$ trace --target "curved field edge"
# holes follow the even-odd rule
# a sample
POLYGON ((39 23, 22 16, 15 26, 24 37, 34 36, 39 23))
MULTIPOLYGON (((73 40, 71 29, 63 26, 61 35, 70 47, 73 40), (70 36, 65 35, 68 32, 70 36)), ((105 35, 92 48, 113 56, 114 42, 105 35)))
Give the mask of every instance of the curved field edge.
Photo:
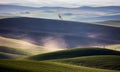
POLYGON ((72 58, 85 56, 89 56, 102 55, 120 55, 120 52, 118 51, 110 50, 110 49, 96 48, 77 48, 75 49, 71 49, 59 51, 46 53, 42 54, 35 55, 27 58, 25 59, 36 60, 40 61, 45 60, 59 59, 68 58, 72 58))
POLYGON ((22 61, 18 60, 0 60, 0 71, 9 72, 17 72, 15 71, 22 72, 120 72, 120 71, 110 70, 101 69, 91 68, 86 67, 78 66, 67 64, 55 62, 51 62, 47 61, 48 62, 42 62, 28 61, 24 61, 20 60, 22 61))
POLYGON ((69 64, 80 66, 85 66, 95 68, 107 69, 116 70, 120 70, 120 56, 114 55, 100 55, 96 56, 87 56, 83 57, 69 58, 63 59, 49 60, 47 61, 58 62, 69 64))

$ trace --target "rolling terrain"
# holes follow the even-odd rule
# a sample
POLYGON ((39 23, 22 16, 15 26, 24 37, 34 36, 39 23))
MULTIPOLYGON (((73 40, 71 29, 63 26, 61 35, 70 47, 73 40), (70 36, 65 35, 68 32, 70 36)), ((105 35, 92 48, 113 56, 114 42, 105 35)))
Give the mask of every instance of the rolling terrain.
POLYGON ((59 62, 70 64, 81 66, 84 66, 96 68, 108 69, 115 70, 120 70, 120 66, 119 68, 120 64, 120 61, 119 63, 120 59, 120 56, 114 55, 102 55, 100 56, 90 56, 78 57, 74 58, 62 59, 50 60, 54 62, 54 61, 59 62))
POLYGON ((12 72, 17 72, 15 71, 19 72, 17 71, 22 72, 81 72, 79 71, 86 72, 120 72, 116 70, 108 70, 102 69, 90 68, 86 67, 78 66, 67 64, 60 63, 54 62, 48 62, 50 61, 46 62, 38 62, 28 61, 24 61, 10 60, 0 60, 0 69, 1 67, 0 71, 9 72, 7 71, 12 72))
POLYGON ((1 26, 0 27, 0 35, 6 37, 19 39, 24 38, 29 38, 33 40, 35 42, 31 42, 38 45, 42 45, 41 40, 44 38, 51 37, 56 38, 60 38, 64 40, 68 46, 68 48, 83 46, 91 46, 98 45, 115 44, 119 44, 120 42, 120 38, 119 31, 120 33, 120 28, 105 26, 92 24, 79 22, 66 21, 56 20, 45 19, 33 18, 20 17, 16 18, 12 18, 2 19, 0 21, 1 26))
POLYGON ((85 56, 89 56, 102 55, 120 55, 120 52, 118 51, 111 50, 107 49, 97 48, 76 48, 78 49, 73 49, 65 50, 54 52, 42 54, 37 55, 29 57, 28 58, 28 59, 40 61, 43 60, 47 60, 58 59, 67 58, 71 58, 85 56))
POLYGON ((15 50, 15 54, 17 49, 18 53, 19 51, 27 54, 28 55, 32 55, 42 53, 46 51, 41 47, 43 46, 38 46, 30 43, 26 41, 14 39, 4 37, 0 37, 0 52, 11 53, 13 54, 15 50))
POLYGON ((80 48, 82 49, 77 48, 79 49, 74 49, 58 51, 54 52, 47 53, 36 55, 26 57, 22 59, 23 58, 19 58, 16 60, 3 60, 5 59, 0 60, 0 71, 8 72, 17 72, 15 71, 24 72, 55 72, 80 72, 78 71, 87 72, 116 72, 120 72, 119 69, 120 69, 119 65, 120 65, 119 59, 120 61, 120 52, 118 51, 111 50, 107 49, 95 48, 80 48), (28 67, 29 65, 29 69, 28 67))
POLYGON ((21 58, 29 55, 27 54, 29 53, 27 53, 24 51, 14 48, 7 47, 3 46, 0 46, 0 59, 14 59, 21 58))
POLYGON ((83 66, 91 68, 105 69, 112 70, 120 70, 120 61, 119 63, 120 57, 120 52, 118 51, 111 50, 107 49, 95 48, 79 48, 81 49, 77 48, 79 49, 73 49, 60 51, 48 53, 37 55, 26 58, 29 60, 36 61, 51 62, 55 62, 67 64, 78 66, 83 66))
MULTIPOLYGON (((4 15, 8 14, 19 17, 21 16, 28 17, 40 18, 55 19, 60 19, 58 18, 58 14, 59 12, 62 16, 64 20, 74 21, 83 22, 81 21, 86 22, 91 22, 91 21, 93 22, 97 20, 98 21, 102 20, 103 21, 105 20, 103 19, 108 20, 120 20, 119 16, 120 14, 120 6, 111 6, 95 7, 85 6, 73 8, 61 7, 32 7, 12 5, 4 5, 6 4, 2 5, 1 3, 0 8, 0 14, 6 14, 4 15)), ((4 18, 3 16, 2 18, 4 18)))
POLYGON ((0 52, 10 53, 13 54, 26 55, 28 54, 23 52, 25 51, 16 50, 18 49, 8 47, 2 46, 0 46, 0 52))
POLYGON ((86 6, 74 8, 58 7, 29 7, 25 6, 9 5, 1 5, 0 3, 0 72, 120 72, 120 20, 120 6, 112 6, 94 7, 86 6), (61 16, 61 20, 59 16, 61 16))

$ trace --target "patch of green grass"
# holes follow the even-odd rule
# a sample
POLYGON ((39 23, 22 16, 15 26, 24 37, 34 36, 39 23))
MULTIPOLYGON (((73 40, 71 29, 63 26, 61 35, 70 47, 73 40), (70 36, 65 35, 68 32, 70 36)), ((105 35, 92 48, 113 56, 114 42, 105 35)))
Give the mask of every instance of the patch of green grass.
POLYGON ((107 49, 99 48, 78 48, 76 49, 71 49, 59 51, 53 52, 42 54, 37 55, 29 57, 26 59, 35 60, 39 60, 37 61, 42 60, 47 60, 56 59, 69 58, 79 57, 84 56, 88 56, 101 55, 120 55, 120 52, 118 51, 111 50, 107 49))
POLYGON ((110 55, 103 55, 101 56, 87 56, 83 57, 71 58, 64 59, 50 60, 52 61, 65 63, 70 64, 81 66, 93 67, 96 68, 109 69, 116 70, 120 70, 120 56, 110 55))
POLYGON ((86 67, 78 66, 67 64, 60 63, 54 62, 48 62, 50 61, 45 62, 41 62, 29 61, 25 61, 11 60, 0 60, 0 71, 3 72, 120 72, 120 71, 112 70, 98 69, 94 68, 90 68, 86 67))

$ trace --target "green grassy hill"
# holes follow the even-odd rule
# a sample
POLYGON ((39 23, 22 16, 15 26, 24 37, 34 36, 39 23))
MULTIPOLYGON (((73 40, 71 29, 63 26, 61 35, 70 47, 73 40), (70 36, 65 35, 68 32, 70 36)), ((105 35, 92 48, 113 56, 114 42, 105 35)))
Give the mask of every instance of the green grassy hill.
POLYGON ((99 48, 78 48, 76 49, 71 49, 65 50, 54 52, 42 54, 36 55, 29 57, 28 58, 28 59, 33 60, 45 60, 58 59, 67 58, 71 58, 83 56, 88 56, 101 55, 120 55, 120 52, 118 51, 111 50, 107 49, 99 48))
POLYGON ((72 65, 60 63, 54 62, 48 62, 50 61, 46 62, 40 62, 28 61, 24 61, 10 60, 0 60, 0 71, 3 72, 120 72, 120 71, 110 70, 101 69, 91 68, 79 66, 72 65))
POLYGON ((110 69, 114 70, 112 69, 116 70, 120 70, 120 56, 110 55, 104 55, 100 56, 89 56, 81 57, 71 58, 63 59, 53 60, 53 61, 65 63, 70 64, 81 66, 84 66, 98 68, 106 69, 110 69))

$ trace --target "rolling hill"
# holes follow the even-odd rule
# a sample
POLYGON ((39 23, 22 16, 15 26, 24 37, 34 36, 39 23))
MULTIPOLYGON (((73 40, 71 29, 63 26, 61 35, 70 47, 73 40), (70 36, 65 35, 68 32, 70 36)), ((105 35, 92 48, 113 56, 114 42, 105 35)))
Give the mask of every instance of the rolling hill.
MULTIPOLYGON (((98 21, 103 20, 111 20, 111 19, 115 20, 119 20, 120 8, 120 6, 111 6, 95 7, 85 6, 73 8, 61 7, 30 7, 26 6, 12 5, 7 5, 3 4, 5 5, 0 4, 0 13, 3 13, 1 14, 5 13, 5 15, 8 14, 12 14, 14 16, 21 17, 19 16, 29 17, 40 18, 55 19, 59 19, 58 17, 58 13, 56 12, 60 12, 63 17, 64 20, 74 21, 83 22, 81 21, 86 22, 96 22, 96 18, 98 21), (111 15, 119 15, 117 16, 111 17, 111 15)), ((4 18, 3 16, 2 18, 4 18)))
POLYGON ((27 56, 28 55, 24 55, 14 54, 2 52, 0 52, 0 59, 10 59, 8 60, 13 59, 13 60, 16 59, 20 59, 27 56))
POLYGON ((45 60, 61 59, 64 58, 72 58, 84 56, 89 56, 102 55, 120 55, 120 52, 118 51, 111 50, 107 49, 99 48, 79 48, 77 49, 73 49, 65 50, 54 52, 42 54, 40 54, 33 56, 27 58, 27 59, 40 61, 45 60))
POLYGON ((69 10, 79 10, 92 11, 98 11, 102 12, 100 11, 107 12, 111 12, 109 11, 113 12, 117 12, 116 13, 120 11, 120 6, 110 6, 96 7, 85 6, 73 8, 61 7, 30 7, 26 6, 12 5, 7 5, 3 4, 5 5, 1 4, 0 7, 1 10, 11 10, 9 11, 14 10, 12 11, 19 10, 55 10, 59 9, 66 10, 64 9, 69 10))
POLYGON ((18 52, 17 53, 22 54, 20 53, 19 52, 20 51, 21 52, 22 51, 24 53, 26 53, 30 55, 33 55, 45 52, 45 51, 42 46, 38 46, 30 43, 26 41, 14 39, 3 37, 0 36, 0 51, 2 51, 3 53, 3 51, 7 53, 12 53, 13 55, 15 50, 15 54, 17 49, 18 52))
POLYGON ((26 55, 28 54, 23 52, 25 51, 15 49, 15 48, 6 47, 4 46, 0 46, 0 52, 8 53, 21 55, 26 55))
POLYGON ((81 46, 89 46, 98 45, 115 44, 119 44, 120 42, 120 38, 119 31, 120 33, 120 28, 118 28, 106 26, 92 24, 79 22, 66 21, 56 20, 45 19, 33 18, 19 17, 17 18, 13 18, 1 19, 0 22, 0 35, 6 37, 19 39, 24 38, 29 38, 33 40, 35 44, 42 45, 41 40, 44 38, 48 37, 61 38, 68 44, 68 48, 76 47, 81 46))
POLYGON ((81 66, 84 66, 96 68, 108 69, 115 70, 120 70, 120 61, 119 63, 120 59, 120 56, 110 55, 104 55, 100 56, 88 56, 82 57, 70 58, 64 59, 50 60, 54 62, 54 61, 59 62, 70 64, 81 66))
POLYGON ((12 48, 3 46, 0 46, 0 59, 13 59, 22 58, 26 56, 29 56, 29 53, 26 52, 16 48, 12 48))
POLYGON ((109 20, 107 21, 112 20, 120 20, 120 15, 118 14, 119 15, 114 15, 102 16, 95 17, 85 18, 81 18, 77 17, 73 19, 79 20, 83 22, 96 22, 105 21, 109 20))
POLYGON ((67 64, 52 62, 47 61, 49 62, 40 62, 26 61, 11 60, 0 60, 0 71, 3 72, 9 72, 7 71, 12 72, 17 72, 15 71, 19 72, 17 71, 22 72, 118 72, 120 71, 112 70, 98 69, 94 68, 90 68, 86 67, 78 66, 67 64))

